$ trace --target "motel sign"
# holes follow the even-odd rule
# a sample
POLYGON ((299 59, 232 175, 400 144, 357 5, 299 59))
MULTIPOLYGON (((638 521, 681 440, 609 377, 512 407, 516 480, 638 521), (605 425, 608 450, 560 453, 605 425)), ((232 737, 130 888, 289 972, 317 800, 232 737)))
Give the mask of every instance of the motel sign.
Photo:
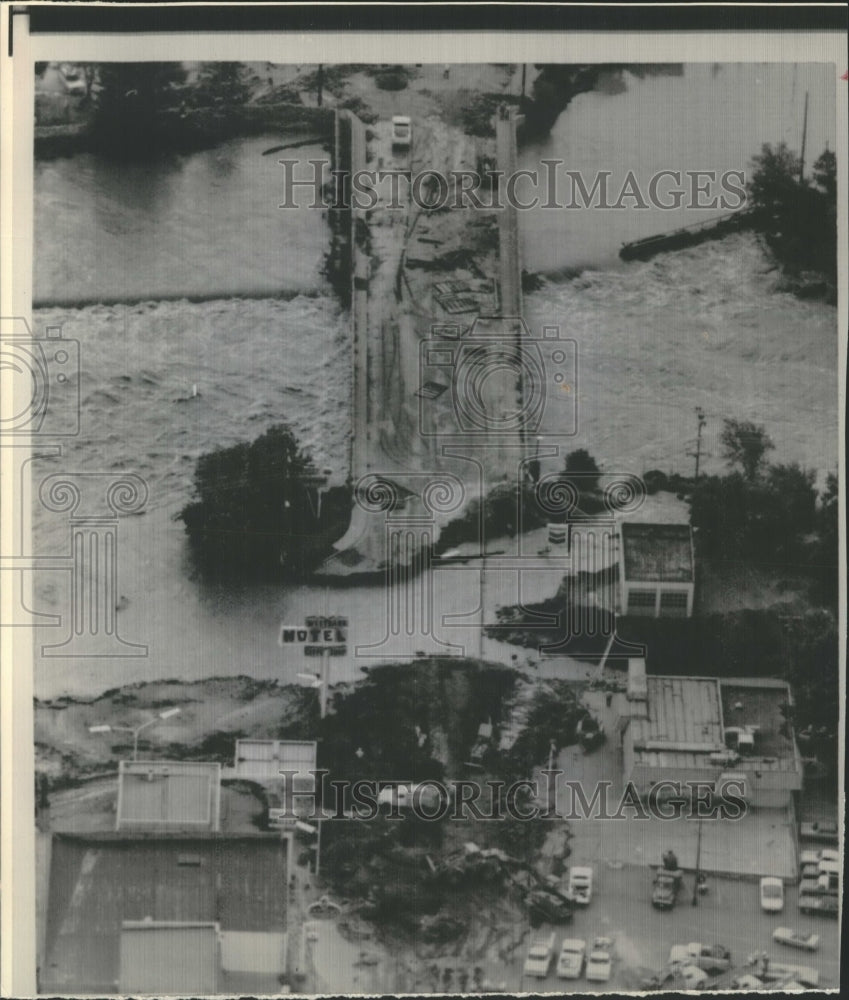
POLYGON ((335 656, 345 655, 347 648, 347 640, 348 618, 343 616, 312 616, 306 618, 303 625, 281 625, 278 642, 280 646, 302 645, 305 656, 318 656, 324 654, 335 656))

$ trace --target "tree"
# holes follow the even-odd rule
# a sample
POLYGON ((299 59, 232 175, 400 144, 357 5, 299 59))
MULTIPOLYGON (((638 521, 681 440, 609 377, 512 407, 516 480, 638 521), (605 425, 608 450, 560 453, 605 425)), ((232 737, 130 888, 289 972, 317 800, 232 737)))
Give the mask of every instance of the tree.
POLYGON ((801 163, 800 157, 782 142, 774 149, 769 143, 762 146, 761 153, 753 157, 751 178, 747 188, 749 204, 755 211, 758 227, 764 232, 768 245, 779 261, 790 271, 814 270, 820 273, 832 283, 836 280, 836 158, 829 149, 823 152, 813 165, 813 182, 800 179, 801 163))
POLYGON ((814 577, 813 598, 836 612, 839 593, 838 557, 839 553, 839 529, 838 525, 839 505, 838 480, 836 474, 830 473, 826 479, 826 486, 820 496, 815 516, 817 536, 812 555, 812 569, 814 577))
POLYGON ((795 152, 791 151, 784 141, 774 148, 769 144, 763 144, 760 153, 752 157, 753 170, 748 187, 749 203, 754 207, 762 209, 771 215, 776 213, 783 214, 792 203, 797 199, 800 187, 798 179, 801 168, 801 159, 795 152))
POLYGON ((764 427, 748 421, 742 421, 726 418, 720 439, 724 455, 730 467, 740 466, 747 480, 752 481, 758 477, 764 463, 766 452, 774 448, 774 444, 767 434, 764 427))
POLYGON ((329 491, 318 518, 315 488, 309 483, 314 471, 309 455, 300 450, 292 433, 285 425, 274 426, 252 443, 214 451, 199 458, 194 475, 197 500, 187 505, 181 513, 197 564, 210 574, 254 577, 301 576, 310 571, 345 527, 340 525, 349 507, 347 490, 329 491))
POLYGON ((597 489, 601 471, 595 459, 586 449, 581 448, 571 452, 566 456, 564 468, 564 479, 572 483, 579 492, 591 492, 597 489))
POLYGON ((836 202, 836 157, 834 152, 826 149, 815 162, 813 166, 813 178, 815 183, 831 201, 836 202))
POLYGON ((185 82, 186 72, 180 62, 140 62, 136 63, 101 63, 98 68, 101 88, 97 101, 93 124, 94 135, 101 152, 121 158, 137 158, 155 156, 168 142, 169 133, 165 121, 168 111, 178 107, 182 99, 179 86, 185 82))
POLYGON ((220 103, 238 104, 247 101, 250 95, 250 88, 246 80, 245 65, 239 62, 206 62, 201 64, 195 96, 195 100, 197 104, 220 103))

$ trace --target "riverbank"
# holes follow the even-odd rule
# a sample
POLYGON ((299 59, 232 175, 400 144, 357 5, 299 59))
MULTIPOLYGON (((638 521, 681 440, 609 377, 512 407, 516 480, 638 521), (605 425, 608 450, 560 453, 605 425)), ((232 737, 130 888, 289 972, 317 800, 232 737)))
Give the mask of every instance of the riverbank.
MULTIPOLYGON (((231 139, 274 133, 290 135, 297 132, 321 135, 332 138, 334 110, 324 107, 310 107, 288 102, 261 104, 235 104, 227 106, 163 111, 159 120, 158 149, 162 152, 186 153, 209 148, 231 139)), ((89 120, 85 122, 62 125, 35 125, 34 150, 36 160, 46 160, 87 152, 97 152, 103 143, 89 120)))

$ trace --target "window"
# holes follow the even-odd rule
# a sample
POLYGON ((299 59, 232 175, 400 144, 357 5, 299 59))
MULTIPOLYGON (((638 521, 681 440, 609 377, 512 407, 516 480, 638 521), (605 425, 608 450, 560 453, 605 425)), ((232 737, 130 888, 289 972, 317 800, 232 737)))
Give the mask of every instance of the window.
POLYGON ((628 595, 628 613, 640 615, 651 614, 653 615, 655 610, 656 596, 653 590, 636 589, 638 590, 631 590, 628 595))
POLYGON ((688 596, 686 592, 672 591, 661 591, 660 607, 661 613, 680 616, 682 615, 686 616, 687 612, 688 596))

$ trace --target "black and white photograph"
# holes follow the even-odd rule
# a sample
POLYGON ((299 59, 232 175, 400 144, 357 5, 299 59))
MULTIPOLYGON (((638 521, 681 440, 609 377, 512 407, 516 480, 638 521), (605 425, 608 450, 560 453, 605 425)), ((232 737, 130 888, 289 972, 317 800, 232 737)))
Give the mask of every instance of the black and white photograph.
POLYGON ((840 990, 845 694, 846 28, 782 34, 546 33, 286 32, 190 37, 41 35, 21 17, 3 28, 14 33, 14 200, 1 238, 15 253, 2 304, 3 622, 4 639, 2 940, 4 995, 87 996, 446 995, 840 990))

